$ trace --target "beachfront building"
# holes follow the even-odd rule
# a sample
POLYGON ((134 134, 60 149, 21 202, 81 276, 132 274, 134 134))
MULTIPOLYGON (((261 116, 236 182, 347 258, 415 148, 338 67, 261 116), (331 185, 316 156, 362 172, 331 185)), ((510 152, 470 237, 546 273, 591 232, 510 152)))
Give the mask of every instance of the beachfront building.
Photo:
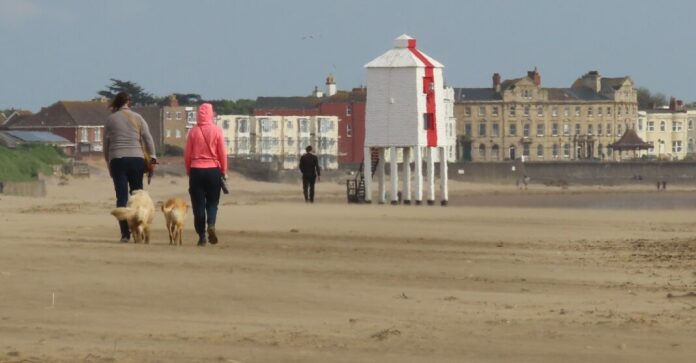
POLYGON ((688 110, 684 108, 682 102, 671 98, 669 108, 654 109, 639 111, 638 120, 636 126, 636 130, 639 137, 649 143, 653 143, 653 148, 646 151, 642 151, 640 155, 651 159, 666 160, 681 160, 695 153, 694 141, 696 138, 696 130, 694 129, 696 121, 696 110, 688 110))
POLYGON ((281 161, 282 151, 282 146, 281 142, 282 136, 282 117, 278 116, 263 116, 252 118, 251 139, 255 158, 262 162, 277 162, 281 161))
POLYGON ((502 81, 500 74, 495 73, 492 78, 492 86, 488 88, 455 88, 455 102, 454 111, 457 122, 457 157, 466 161, 499 161, 520 159, 538 161, 564 161, 593 159, 612 160, 614 156, 607 146, 617 141, 628 127, 635 124, 638 117, 637 96, 633 81, 628 77, 609 78, 603 77, 596 71, 590 71, 579 78, 568 88, 549 88, 541 86, 541 74, 535 69, 525 77, 502 81))
POLYGON ((175 95, 170 95, 168 104, 162 108, 163 130, 164 128, 163 139, 164 144, 177 147, 183 149, 186 145, 186 139, 189 131, 192 126, 189 121, 192 117, 194 121, 195 119, 196 108, 180 106, 175 95))
POLYGON ((218 115, 216 118, 216 124, 222 129, 227 151, 229 157, 249 157, 251 154, 251 149, 250 116, 246 115, 218 115))
MULTIPOLYGON (((414 164, 415 198, 416 204, 421 204, 423 196, 423 176, 422 169, 424 152, 426 157, 427 185, 427 201, 431 206, 435 201, 435 155, 439 155, 441 204, 446 205, 448 200, 447 185, 447 116, 445 110, 445 91, 443 75, 443 65, 417 49, 416 40, 406 35, 402 35, 395 40, 394 47, 367 64, 367 98, 364 153, 364 165, 372 165, 372 151, 377 150, 378 160, 376 172, 379 192, 377 200, 381 203, 386 202, 385 179, 385 165, 389 149, 390 181, 391 187, 389 193, 392 205, 399 202, 399 192, 403 195, 404 204, 410 204, 411 196, 411 160, 414 164), (398 153, 402 153, 403 186, 399 191, 398 153)), ((368 203, 372 198, 372 179, 368 172, 365 181, 365 199, 368 203)))

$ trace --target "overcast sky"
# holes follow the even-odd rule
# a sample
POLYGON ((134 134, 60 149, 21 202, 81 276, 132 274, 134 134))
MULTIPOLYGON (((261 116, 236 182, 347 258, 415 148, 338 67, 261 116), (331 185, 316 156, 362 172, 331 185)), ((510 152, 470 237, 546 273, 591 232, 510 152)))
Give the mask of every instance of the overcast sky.
POLYGON ((205 98, 255 98, 259 96, 308 95, 316 84, 322 87, 327 74, 334 73, 339 89, 349 89, 365 83, 365 64, 391 47, 394 38, 405 32, 418 39, 419 48, 445 65, 446 82, 453 87, 489 87, 493 72, 499 72, 504 79, 524 76, 526 71, 538 66, 544 87, 566 87, 587 70, 599 70, 603 76, 630 76, 638 85, 689 101, 696 101, 696 27, 693 23, 696 1, 587 0, 577 1, 499 1, 277 0, 223 1, 203 0, 0 0, 0 70, 0 108, 27 108, 35 111, 56 101, 91 99, 114 78, 137 82, 149 92, 161 96, 175 92, 198 93, 205 98))

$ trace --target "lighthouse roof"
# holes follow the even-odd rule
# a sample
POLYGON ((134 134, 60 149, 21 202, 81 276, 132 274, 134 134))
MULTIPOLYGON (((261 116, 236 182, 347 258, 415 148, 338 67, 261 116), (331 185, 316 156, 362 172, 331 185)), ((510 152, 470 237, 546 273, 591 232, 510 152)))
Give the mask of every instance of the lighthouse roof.
POLYGON ((404 34, 395 39, 394 43, 394 47, 365 65, 366 68, 390 68, 413 67, 425 67, 426 65, 417 55, 417 53, 421 55, 436 68, 445 68, 442 64, 435 60, 416 48, 416 39, 413 38, 405 34, 404 34))

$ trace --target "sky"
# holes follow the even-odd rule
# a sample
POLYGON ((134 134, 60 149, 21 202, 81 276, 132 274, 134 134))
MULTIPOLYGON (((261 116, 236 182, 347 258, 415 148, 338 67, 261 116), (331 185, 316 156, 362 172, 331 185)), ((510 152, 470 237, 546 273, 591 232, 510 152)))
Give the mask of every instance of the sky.
POLYGON ((630 76, 638 86, 691 102, 696 100, 696 26, 692 25, 696 1, 590 0, 575 1, 549 0, 424 1, 396 0, 228 0, 0 0, 0 109, 19 108, 36 111, 59 100, 91 100, 115 78, 136 82, 149 92, 162 97, 172 93, 197 93, 208 99, 230 99, 308 95, 315 86, 323 87, 327 74, 334 74, 339 89, 350 89, 365 84, 366 72, 363 66, 393 46, 393 39, 404 33, 417 39, 419 49, 444 64, 446 84, 455 87, 490 87, 492 74, 499 71, 504 79, 521 77, 536 66, 546 87, 566 87, 588 70, 597 70, 606 77, 630 76))

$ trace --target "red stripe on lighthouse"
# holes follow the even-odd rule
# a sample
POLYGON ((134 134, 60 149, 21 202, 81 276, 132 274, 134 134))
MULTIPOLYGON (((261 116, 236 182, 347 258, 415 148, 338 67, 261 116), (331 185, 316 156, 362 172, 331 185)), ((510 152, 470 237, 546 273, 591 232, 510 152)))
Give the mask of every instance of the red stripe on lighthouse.
POLYGON ((437 134, 436 111, 435 92, 435 88, 429 89, 430 86, 426 80, 430 80, 434 85, 434 66, 421 52, 416 49, 416 40, 411 38, 408 42, 408 50, 421 61, 425 66, 425 76, 423 80, 424 93, 426 93, 426 113, 431 115, 431 124, 427 131, 427 145, 430 147, 437 147, 437 134))

